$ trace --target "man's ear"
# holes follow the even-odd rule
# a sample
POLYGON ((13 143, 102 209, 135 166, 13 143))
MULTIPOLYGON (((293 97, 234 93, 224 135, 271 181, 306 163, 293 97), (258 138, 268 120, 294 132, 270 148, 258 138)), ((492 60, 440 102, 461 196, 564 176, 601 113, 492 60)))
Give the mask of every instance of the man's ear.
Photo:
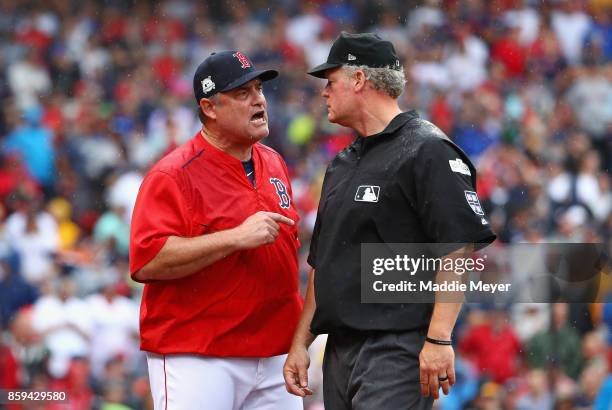
POLYGON ((366 78, 364 72, 361 70, 357 70, 354 75, 352 79, 353 86, 355 92, 359 92, 365 88, 366 78))
POLYGON ((216 112, 215 105, 211 99, 203 98, 202 98, 199 103, 202 113, 208 118, 210 118, 214 120, 216 119, 216 112))

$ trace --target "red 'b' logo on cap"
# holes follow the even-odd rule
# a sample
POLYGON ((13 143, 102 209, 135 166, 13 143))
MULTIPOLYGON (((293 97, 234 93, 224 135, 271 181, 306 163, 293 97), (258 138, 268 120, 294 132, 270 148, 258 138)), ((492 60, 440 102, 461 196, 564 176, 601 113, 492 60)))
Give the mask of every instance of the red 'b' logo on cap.
POLYGON ((241 68, 243 68, 243 69, 251 67, 251 65, 246 56, 240 52, 237 52, 232 55, 235 57, 239 60, 241 64, 241 68))

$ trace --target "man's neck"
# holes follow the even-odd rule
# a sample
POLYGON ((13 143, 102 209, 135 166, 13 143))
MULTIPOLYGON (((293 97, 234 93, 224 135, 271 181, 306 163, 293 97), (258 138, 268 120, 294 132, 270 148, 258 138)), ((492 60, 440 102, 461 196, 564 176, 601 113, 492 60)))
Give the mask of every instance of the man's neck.
POLYGON ((229 140, 220 138, 218 134, 203 126, 200 133, 202 137, 206 139, 213 146, 218 149, 243 162, 251 159, 252 149, 252 145, 238 145, 229 140))
POLYGON ((401 112, 396 100, 390 100, 386 98, 379 101, 372 101, 364 105, 360 111, 354 125, 351 127, 364 137, 376 134, 382 132, 396 116, 400 114, 401 112))

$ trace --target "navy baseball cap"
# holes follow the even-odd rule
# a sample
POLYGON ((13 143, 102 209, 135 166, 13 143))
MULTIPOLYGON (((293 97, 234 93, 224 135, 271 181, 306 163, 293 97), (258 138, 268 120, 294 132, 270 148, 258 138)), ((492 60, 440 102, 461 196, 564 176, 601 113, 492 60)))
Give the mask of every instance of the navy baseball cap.
POLYGON ((195 73, 193 81, 194 93, 198 105, 202 98, 209 98, 219 92, 225 92, 236 88, 256 78, 260 78, 263 81, 270 80, 278 76, 277 70, 256 70, 253 64, 242 52, 233 50, 213 53, 202 62, 198 67, 195 73))
POLYGON ((311 69, 308 74, 320 78, 325 78, 325 71, 345 65, 364 66, 375 68, 391 68, 397 70, 401 69, 400 61, 392 43, 381 39, 377 34, 371 33, 367 33, 351 34, 343 31, 336 39, 332 45, 329 55, 326 62, 311 69))

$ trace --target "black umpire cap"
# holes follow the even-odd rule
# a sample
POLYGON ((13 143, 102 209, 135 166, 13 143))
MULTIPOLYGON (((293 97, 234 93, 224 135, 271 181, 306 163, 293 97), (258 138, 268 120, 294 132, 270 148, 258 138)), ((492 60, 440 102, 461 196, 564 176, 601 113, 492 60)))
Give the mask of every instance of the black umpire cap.
POLYGON ((260 78, 263 81, 270 80, 278 76, 277 70, 256 70, 253 64, 242 52, 233 50, 213 53, 202 62, 198 67, 194 75, 193 84, 195 97, 198 104, 202 98, 209 98, 219 92, 225 92, 236 88, 256 78, 260 78))
POLYGON ((326 62, 311 69, 308 74, 320 78, 325 78, 325 71, 345 65, 364 66, 375 68, 391 68, 397 70, 401 69, 400 61, 391 42, 381 39, 377 34, 369 33, 351 34, 343 31, 336 39, 333 44, 326 62))

